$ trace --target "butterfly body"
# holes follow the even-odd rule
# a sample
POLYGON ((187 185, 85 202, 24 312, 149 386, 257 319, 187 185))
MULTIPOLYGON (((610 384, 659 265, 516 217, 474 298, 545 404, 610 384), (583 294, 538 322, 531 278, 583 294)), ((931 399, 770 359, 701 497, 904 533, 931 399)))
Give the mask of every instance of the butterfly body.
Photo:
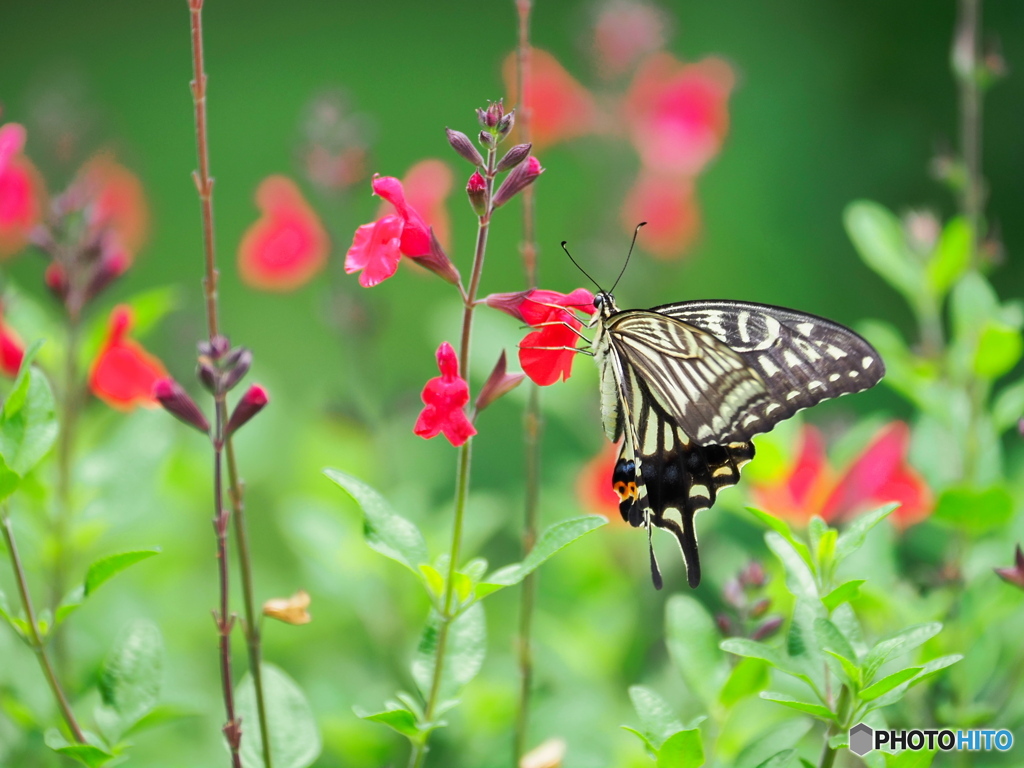
MULTIPOLYGON (((754 457, 752 438, 799 411, 827 399, 867 389, 879 381, 885 370, 879 354, 855 332, 823 318, 769 305, 730 301, 693 301, 666 305, 648 310, 618 310, 610 293, 596 294, 593 351, 600 372, 602 422, 609 440, 623 442, 611 479, 623 518, 635 527, 662 528, 672 533, 680 544, 691 588, 701 581, 694 517, 698 511, 712 507, 720 489, 737 484, 742 466, 754 457)), ((661 576, 651 547, 652 578, 660 589, 661 576)))

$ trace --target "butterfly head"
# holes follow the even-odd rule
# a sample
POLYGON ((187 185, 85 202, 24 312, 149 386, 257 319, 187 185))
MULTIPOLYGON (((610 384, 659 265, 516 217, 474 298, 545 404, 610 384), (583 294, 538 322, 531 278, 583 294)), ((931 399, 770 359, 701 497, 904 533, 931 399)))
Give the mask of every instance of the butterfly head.
POLYGON ((606 318, 617 311, 614 300, 614 296, 610 292, 604 291, 600 291, 594 295, 593 305, 602 317, 606 318))

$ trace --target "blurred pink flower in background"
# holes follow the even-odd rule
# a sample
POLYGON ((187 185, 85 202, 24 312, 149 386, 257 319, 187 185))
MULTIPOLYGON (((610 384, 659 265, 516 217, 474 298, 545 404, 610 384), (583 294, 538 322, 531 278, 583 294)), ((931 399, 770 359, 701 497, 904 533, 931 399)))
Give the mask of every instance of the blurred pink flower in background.
POLYGON ((261 213, 260 218, 246 230, 238 250, 238 266, 241 279, 249 286, 263 290, 285 292, 297 289, 313 278, 324 267, 329 251, 329 240, 323 225, 294 182, 282 175, 271 175, 261 182, 256 193, 256 203, 261 213))
POLYGON ((599 75, 607 79, 615 79, 628 73, 641 58, 662 48, 668 36, 669 19, 662 10, 648 3, 631 0, 610 0, 599 5, 593 28, 592 50, 599 75))
POLYGON ((100 152, 88 160, 79 171, 71 189, 71 195, 81 195, 85 205, 86 217, 94 231, 100 232, 104 230, 116 237, 116 243, 123 252, 125 269, 130 265, 148 237, 150 218, 149 209, 141 182, 135 174, 117 161, 110 152, 100 152))
POLYGON ((624 102, 624 118, 628 125, 631 139, 644 165, 659 172, 693 176, 701 172, 720 149, 729 125, 727 101, 735 82, 735 76, 729 64, 719 58, 707 58, 697 63, 685 64, 668 53, 656 53, 646 60, 636 73, 624 102))
POLYGON ((32 164, 22 153, 26 138, 24 127, 15 123, 8 123, 0 127, 0 258, 5 258, 20 252, 27 244, 31 230, 39 223, 44 203, 45 192, 41 177, 32 164))
POLYGON ((4 321, 0 315, 0 374, 14 378, 20 369, 24 354, 24 346, 20 338, 4 321))
POLYGON ((127 336, 134 325, 134 312, 128 305, 118 305, 111 313, 108 323, 107 334, 99 354, 92 365, 89 376, 89 387, 96 396, 112 407, 121 410, 131 410, 138 406, 154 407, 157 403, 154 394, 155 384, 168 375, 161 361, 149 353, 136 341, 127 336))
POLYGON ((896 421, 889 424, 878 431, 857 458, 841 473, 829 466, 822 435, 812 426, 803 426, 797 457, 786 475, 777 482, 752 486, 754 497, 766 511, 795 523, 806 524, 815 514, 830 522, 846 521, 858 514, 889 502, 901 503, 889 518, 900 530, 926 519, 933 510, 932 494, 924 480, 908 463, 910 429, 905 423, 896 421))
MULTIPOLYGON (((527 92, 531 117, 530 136, 534 151, 593 132, 597 122, 597 106, 591 93, 563 67, 553 55, 541 49, 531 48, 527 92)), ((502 70, 508 102, 519 107, 516 71, 516 56, 514 51, 505 59, 502 70)))
POLYGON ((601 515, 614 524, 626 525, 619 508, 620 497, 612 487, 612 472, 618 460, 620 444, 606 443, 599 453, 592 457, 579 472, 576 483, 576 495, 583 509, 589 513, 601 515))
POLYGON ((632 232, 639 222, 646 221, 648 225, 641 229, 638 235, 638 241, 645 250, 660 258, 669 258, 681 255, 692 243, 700 231, 700 214, 697 206, 693 179, 686 176, 668 175, 642 170, 628 194, 621 209, 621 221, 625 231, 632 232))

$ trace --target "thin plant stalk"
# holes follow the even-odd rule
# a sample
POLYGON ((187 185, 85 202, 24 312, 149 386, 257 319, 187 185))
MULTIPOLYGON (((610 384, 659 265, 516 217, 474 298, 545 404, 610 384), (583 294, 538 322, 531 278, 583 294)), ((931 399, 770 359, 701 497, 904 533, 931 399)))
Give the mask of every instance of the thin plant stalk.
POLYGON ((984 183, 981 172, 983 99, 979 74, 981 70, 980 53, 980 32, 981 0, 959 0, 959 21, 956 45, 960 48, 959 52, 966 67, 959 75, 960 136, 962 158, 964 166, 964 180, 961 201, 962 212, 971 228, 970 263, 977 266, 980 248, 984 199, 984 183))
MULTIPOLYGON (((513 766, 518 766, 527 747, 530 700, 533 683, 532 627, 537 588, 536 570, 523 580, 520 595, 520 611, 517 644, 520 686, 513 745, 513 766)), ((527 405, 524 415, 525 479, 524 518, 522 541, 524 556, 532 550, 537 538, 540 489, 541 439, 543 424, 540 406, 540 387, 531 382, 527 405)), ((529 95, 529 59, 530 55, 529 26, 533 0, 516 0, 518 31, 516 58, 517 90, 519 96, 516 115, 522 143, 529 143, 532 118, 529 95)), ((537 248, 535 234, 535 212, 534 185, 529 185, 522 193, 523 217, 523 233, 520 251, 523 260, 527 289, 537 287, 537 248)))
MULTIPOLYGON (((473 439, 469 438, 459 449, 457 460, 453 527, 445 589, 441 603, 440 622, 435 650, 433 675, 424 710, 424 719, 429 724, 434 718, 439 701, 444 669, 444 660, 451 624, 457 616, 454 603, 454 582, 460 558, 466 504, 468 496, 473 439)), ((476 242, 470 282, 464 297, 464 307, 459 354, 459 370, 463 376, 468 376, 473 317, 484 261, 492 211, 489 207, 485 214, 479 217, 476 242)), ((409 768, 421 768, 429 748, 429 735, 415 745, 410 753, 409 768)), ((496 150, 492 148, 488 150, 486 175, 486 200, 492 200, 496 165, 496 150)))
POLYGON ((37 620, 27 583, 25 572, 21 561, 8 511, 5 505, 0 512, 0 525, 11 562, 20 597, 28 625, 28 640, 38 660, 44 675, 64 720, 75 741, 82 744, 86 743, 86 738, 75 717, 48 654, 44 639, 40 634, 37 620))
MULTIPOLYGON (((213 438, 214 460, 214 523, 217 545, 219 592, 219 608, 214 614, 219 636, 220 671, 226 719, 223 729, 229 747, 234 768, 241 768, 240 748, 242 729, 236 714, 231 659, 230 636, 235 622, 229 604, 230 589, 227 540, 232 508, 224 505, 223 474, 224 432, 227 416, 225 393, 215 395, 215 430, 213 438)), ((212 194, 213 180, 210 174, 207 125, 206 96, 207 77, 205 72, 202 27, 203 0, 189 0, 193 74, 191 89, 193 97, 198 164, 198 169, 193 175, 200 202, 203 233, 205 271, 203 283, 208 333, 211 344, 220 334, 218 311, 218 294, 212 194)), ((247 542, 244 536, 239 537, 244 547, 243 565, 248 625, 257 624, 251 618, 251 573, 247 542)), ((233 507, 241 506, 241 495, 233 452, 229 445, 229 484, 233 507)), ((262 685, 256 686, 265 764, 270 768, 269 743, 263 706, 262 685)), ((260 680, 258 666, 253 673, 254 682, 260 680)))

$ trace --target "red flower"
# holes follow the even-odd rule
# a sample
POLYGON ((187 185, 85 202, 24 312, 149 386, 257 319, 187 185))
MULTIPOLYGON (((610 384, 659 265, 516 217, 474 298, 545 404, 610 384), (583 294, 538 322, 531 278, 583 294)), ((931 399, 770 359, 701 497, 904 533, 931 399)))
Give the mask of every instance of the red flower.
POLYGON ((124 251, 129 264, 146 240, 149 227, 149 211, 141 183, 134 173, 116 161, 111 154, 103 152, 94 156, 81 168, 74 185, 82 189, 87 203, 87 220, 97 232, 106 228, 116 234, 118 243, 124 251))
POLYGON ((905 422, 893 422, 880 430, 861 454, 840 475, 831 469, 825 455, 824 442, 819 432, 812 427, 804 426, 800 450, 793 467, 780 482, 753 488, 760 505, 768 511, 795 522, 805 523, 815 514, 830 522, 844 521, 865 510, 891 502, 899 502, 901 506, 892 513, 891 519, 901 529, 925 520, 932 511, 932 494, 924 480, 907 462, 910 433, 905 422))
POLYGON ((107 337, 90 371, 89 386, 94 394, 109 405, 120 410, 130 410, 139 405, 151 407, 157 404, 153 394, 156 382, 168 375, 161 361, 149 353, 139 343, 127 337, 134 323, 133 311, 126 305, 118 305, 112 312, 109 319, 107 337))
POLYGON ((24 354, 24 347, 20 339, 15 332, 6 325, 0 317, 0 373, 12 378, 16 376, 21 367, 24 354))
MULTIPOLYGON (((529 109, 531 124, 530 135, 535 151, 551 145, 590 133, 594 130, 597 119, 597 111, 594 100, 589 91, 567 72, 553 55, 543 50, 531 48, 529 52, 529 70, 527 74, 526 103, 522 106, 529 109)), ((514 52, 504 60, 503 73, 506 91, 512 104, 518 102, 516 67, 516 56, 514 52)))
POLYGON ((459 376, 459 364, 455 353, 449 342, 443 342, 437 350, 436 357, 441 376, 430 379, 426 384, 422 392, 422 399, 425 405, 418 418, 414 427, 414 433, 426 439, 433 438, 442 432, 453 446, 460 446, 477 432, 463 411, 469 400, 469 388, 467 382, 459 376))
POLYGON ((625 101, 625 118, 628 122, 631 137, 645 167, 667 173, 697 175, 718 152, 728 128, 727 100, 734 83, 734 75, 730 66, 720 59, 708 58, 693 64, 683 64, 667 53, 659 53, 650 57, 637 72, 625 101))
MULTIPOLYGON (((411 209, 414 214, 418 212, 426 226, 433 228, 434 234, 446 250, 450 243, 450 226, 446 203, 454 183, 454 176, 448 165, 439 159, 425 159, 414 164, 407 172, 397 190, 396 196, 407 210, 411 209)), ((401 212, 399 205, 392 203, 383 205, 379 217, 393 212, 401 212)), ((395 194, 393 187, 384 184, 381 191, 374 191, 390 202, 388 195, 395 194)), ((409 256, 418 256, 424 253, 408 253, 409 256)))
POLYGON ((490 295, 484 301, 488 305, 506 312, 526 323, 539 329, 528 334, 519 345, 519 359, 523 371, 538 385, 547 386, 570 377, 576 346, 580 339, 578 332, 583 326, 572 310, 591 314, 595 311, 592 294, 581 287, 569 294, 537 289, 522 292, 490 295))
POLYGON ((594 25, 593 48, 597 61, 599 73, 605 78, 612 79, 625 74, 643 57, 660 49, 665 45, 667 21, 665 14, 659 9, 646 3, 629 0, 610 0, 602 5, 594 25))
POLYGON ((641 173, 623 203, 621 221, 625 232, 632 233, 639 221, 646 221, 647 225, 639 231, 638 240, 644 248, 654 255, 663 258, 670 258, 680 255, 692 244, 700 230, 700 214, 695 200, 693 179, 685 176, 660 174, 646 170, 641 173))
POLYGON ((297 289, 313 278, 325 265, 329 249, 328 236, 316 214, 306 201, 295 183, 282 175, 271 175, 261 182, 256 193, 256 202, 262 216, 245 232, 238 251, 238 268, 244 283, 262 290, 285 292, 297 289))
POLYGON ((373 192, 386 200, 395 209, 396 213, 382 216, 377 221, 357 227, 352 244, 346 255, 345 270, 349 273, 361 271, 360 284, 371 288, 396 273, 401 254, 413 258, 430 255, 431 251, 430 229, 423 216, 407 199, 402 183, 397 178, 375 176, 372 183, 373 192))
POLYGON ((43 206, 44 187, 40 176, 29 160, 21 154, 25 141, 25 129, 15 122, 0 126, 0 258, 6 258, 19 252, 26 246, 31 229, 40 221, 43 206))
POLYGON ((600 452, 586 463, 577 476, 576 489, 578 499, 586 511, 606 517, 610 522, 625 525, 619 507, 619 496, 612 487, 611 474, 617 462, 620 448, 619 444, 608 443, 600 452))

